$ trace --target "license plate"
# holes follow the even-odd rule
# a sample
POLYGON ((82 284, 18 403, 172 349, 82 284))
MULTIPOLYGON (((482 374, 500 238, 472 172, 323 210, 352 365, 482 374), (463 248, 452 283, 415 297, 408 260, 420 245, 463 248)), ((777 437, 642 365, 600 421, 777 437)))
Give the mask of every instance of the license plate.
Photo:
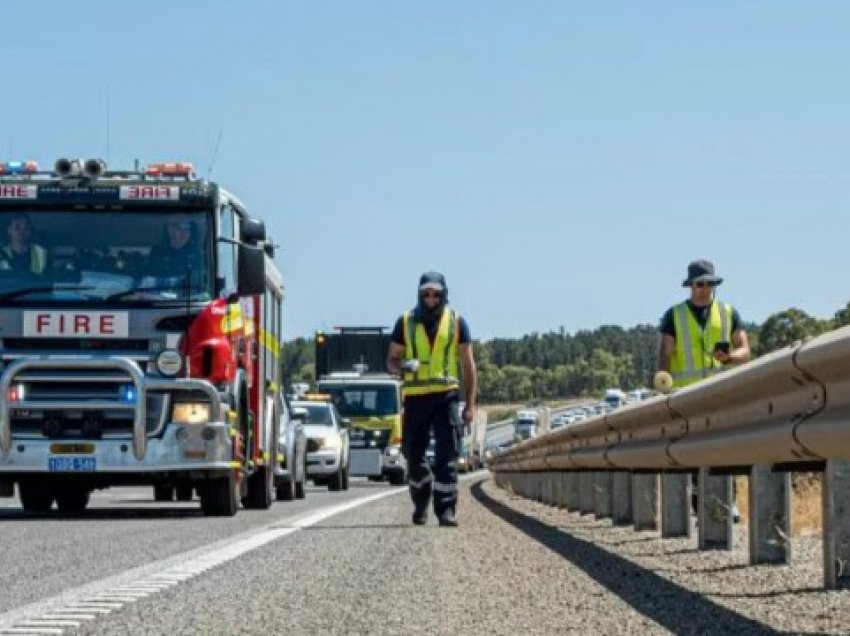
POLYGON ((49 457, 48 462, 48 468, 50 472, 94 472, 96 469, 96 458, 92 457, 70 457, 65 456, 61 457, 49 457))

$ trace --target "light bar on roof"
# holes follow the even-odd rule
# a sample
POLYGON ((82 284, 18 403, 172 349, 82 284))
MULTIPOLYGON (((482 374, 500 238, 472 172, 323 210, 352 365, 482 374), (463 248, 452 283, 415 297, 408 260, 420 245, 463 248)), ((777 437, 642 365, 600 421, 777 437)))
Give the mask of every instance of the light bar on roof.
POLYGON ((38 172, 38 166, 36 162, 32 161, 11 161, 4 163, 0 163, 0 175, 26 174, 38 172))
POLYGON ((164 163, 157 163, 149 164, 144 173, 149 176, 180 176, 189 177, 193 172, 193 167, 191 163, 187 162, 168 162, 164 163))

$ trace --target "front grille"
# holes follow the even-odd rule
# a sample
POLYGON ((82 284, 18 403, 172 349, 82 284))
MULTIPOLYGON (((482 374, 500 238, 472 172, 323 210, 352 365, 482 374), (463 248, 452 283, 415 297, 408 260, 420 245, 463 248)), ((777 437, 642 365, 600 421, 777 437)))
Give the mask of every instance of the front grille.
POLYGON ((349 432, 350 443, 351 449, 378 449, 384 452, 390 444, 391 438, 391 429, 365 429, 352 427, 349 432))
MULTIPOLYGON (((14 436, 22 438, 74 439, 132 438, 133 412, 130 408, 83 409, 64 408, 62 402, 107 402, 118 406, 126 404, 127 392, 132 385, 130 377, 117 370, 84 370, 64 369, 42 370, 34 369, 17 374, 13 383, 23 387, 25 401, 47 403, 48 407, 37 409, 10 409, 11 428, 14 436)), ((146 409, 146 429, 149 434, 157 433, 166 419, 170 402, 166 394, 152 392, 147 394, 146 409)))
POLYGON ((42 351, 63 352, 72 351, 76 352, 97 351, 121 352, 140 351, 148 352, 150 343, 145 339, 126 339, 52 338, 7 338, 2 341, 5 349, 9 351, 42 351))

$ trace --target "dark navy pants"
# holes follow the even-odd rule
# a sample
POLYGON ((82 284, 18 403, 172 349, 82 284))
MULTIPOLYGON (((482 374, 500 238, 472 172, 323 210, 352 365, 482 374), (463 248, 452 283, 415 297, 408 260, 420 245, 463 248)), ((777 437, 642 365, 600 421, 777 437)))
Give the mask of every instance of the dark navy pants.
POLYGON ((433 494, 434 511, 438 517, 446 510, 455 510, 458 490, 456 464, 462 437, 462 424, 458 410, 458 393, 454 391, 446 393, 409 397, 404 399, 403 441, 402 449, 408 465, 410 495, 416 510, 426 510, 433 494), (435 440, 435 453, 432 467, 429 463, 426 453, 432 433, 435 440))

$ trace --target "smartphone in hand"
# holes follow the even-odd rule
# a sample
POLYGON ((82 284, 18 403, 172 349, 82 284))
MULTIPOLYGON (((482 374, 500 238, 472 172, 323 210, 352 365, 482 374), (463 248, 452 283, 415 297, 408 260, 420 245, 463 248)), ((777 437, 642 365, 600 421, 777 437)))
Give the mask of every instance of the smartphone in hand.
POLYGON ((727 341, 718 341, 714 347, 714 353, 719 351, 729 355, 730 349, 730 343, 727 341))

